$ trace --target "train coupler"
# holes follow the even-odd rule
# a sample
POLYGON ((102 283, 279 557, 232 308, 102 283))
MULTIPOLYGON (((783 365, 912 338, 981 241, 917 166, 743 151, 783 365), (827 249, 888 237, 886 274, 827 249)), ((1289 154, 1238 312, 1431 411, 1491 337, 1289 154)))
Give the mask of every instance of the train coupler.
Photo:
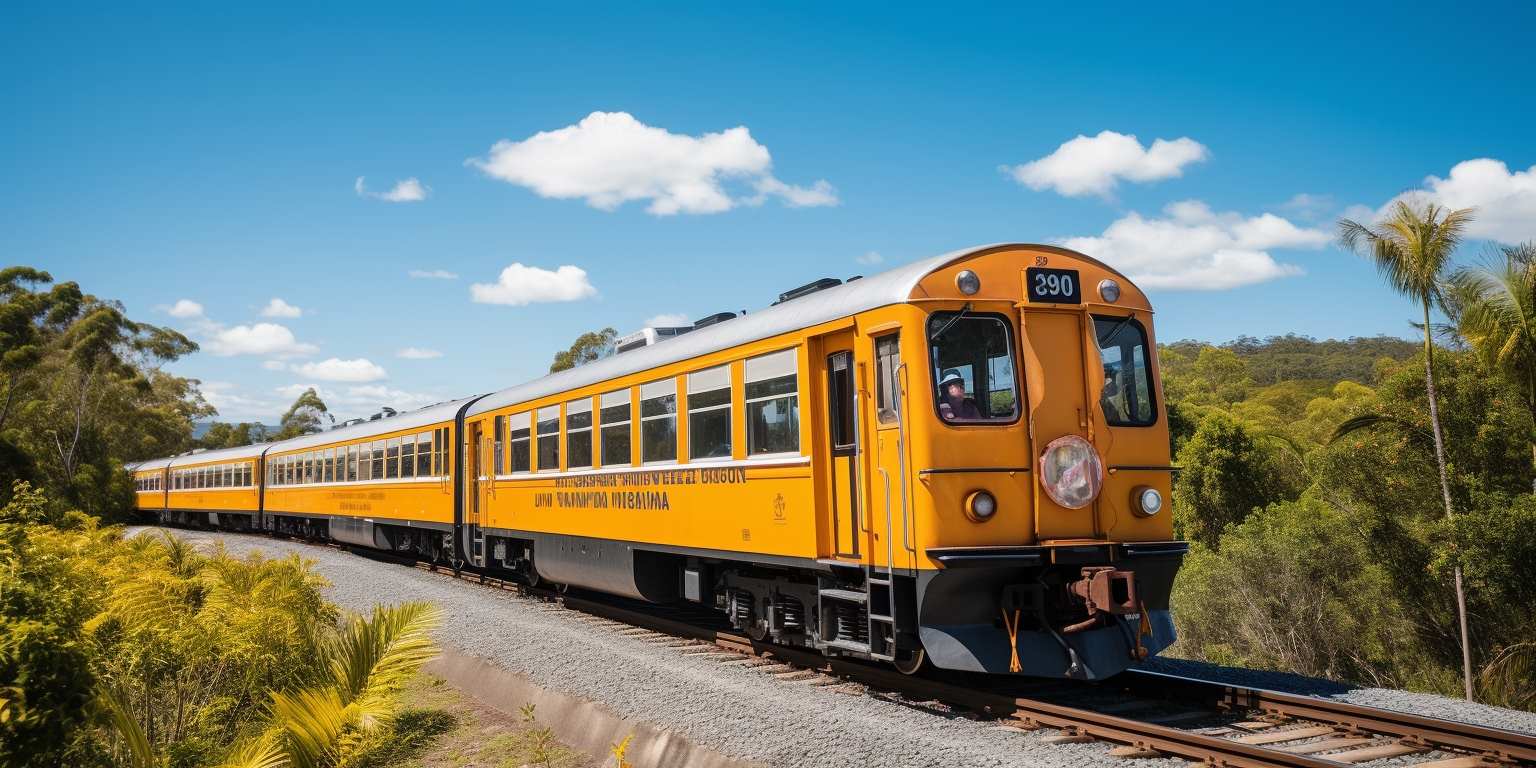
POLYGON ((1070 634, 1098 626, 1102 615, 1122 616, 1139 614, 1141 610, 1136 596, 1135 575, 1134 571, 1117 569, 1110 566, 1083 567, 1080 579, 1067 584, 1068 592, 1083 601, 1088 617, 1084 620, 1063 627, 1062 632, 1070 634))

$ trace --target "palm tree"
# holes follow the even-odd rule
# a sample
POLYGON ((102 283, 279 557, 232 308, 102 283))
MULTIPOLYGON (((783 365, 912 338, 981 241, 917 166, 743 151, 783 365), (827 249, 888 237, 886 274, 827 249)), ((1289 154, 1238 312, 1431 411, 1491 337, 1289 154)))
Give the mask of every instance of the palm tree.
MULTIPOLYGON (((1419 204, 1399 198, 1382 220, 1370 227, 1345 218, 1338 222, 1339 240, 1343 247, 1373 260, 1382 276, 1395 289, 1421 305, 1423 313, 1426 388, 1436 457, 1445 513, 1448 522, 1455 519, 1449 483, 1447 463, 1434 379, 1431 307, 1441 296, 1441 279, 1472 218, 1472 209, 1450 210, 1430 202, 1419 204)), ((1463 666, 1465 697, 1473 699, 1473 680, 1462 569, 1458 560, 1452 564, 1463 666)))
MULTIPOLYGON (((1483 268, 1459 270, 1451 279, 1449 293, 1455 297, 1456 310, 1452 314, 1459 332, 1468 342, 1488 369, 1502 373, 1521 389, 1528 409, 1536 419, 1536 242, 1500 248, 1501 261, 1483 268)), ((1536 469, 1536 439, 1532 440, 1533 469, 1536 469)), ((1533 475, 1533 491, 1536 491, 1536 475, 1533 475)))

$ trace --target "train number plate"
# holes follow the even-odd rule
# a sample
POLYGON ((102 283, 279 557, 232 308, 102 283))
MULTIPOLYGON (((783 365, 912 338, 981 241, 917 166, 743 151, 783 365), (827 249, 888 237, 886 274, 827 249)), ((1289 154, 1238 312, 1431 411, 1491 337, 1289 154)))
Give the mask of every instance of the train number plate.
POLYGON ((1081 304, 1081 287, 1077 270, 1032 267, 1026 269, 1026 289, 1029 302, 1081 304))

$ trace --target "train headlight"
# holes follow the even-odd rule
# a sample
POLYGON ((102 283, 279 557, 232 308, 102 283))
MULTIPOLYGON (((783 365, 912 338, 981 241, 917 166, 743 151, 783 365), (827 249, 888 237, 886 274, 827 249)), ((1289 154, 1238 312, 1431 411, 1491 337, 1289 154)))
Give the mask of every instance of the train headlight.
POLYGON ((985 522, 993 517, 997 509, 997 503, 995 498, 990 492, 983 490, 973 491, 966 499, 964 507, 966 515, 975 522, 985 522))
POLYGON ((1099 282, 1098 287, 1098 291, 1102 299, 1107 302, 1112 303, 1116 302, 1120 296, 1121 292, 1120 286, 1114 279, 1104 279, 1099 282))
POLYGON ((1103 465, 1096 451, 1088 441, 1078 435, 1068 435, 1050 442, 1040 457, 1041 485, 1049 496, 1059 505, 1072 509, 1080 509, 1092 503, 1102 489, 1103 475, 1103 465))
POLYGON ((973 295, 979 292, 981 286, 981 282, 978 275, 974 272, 967 269, 959 272, 956 276, 956 284, 961 293, 965 295, 973 295))
POLYGON ((1163 498, 1160 492, 1152 487, 1140 486, 1133 491, 1134 501, 1133 507, 1137 514, 1149 517, 1154 516, 1160 512, 1163 506, 1163 498))

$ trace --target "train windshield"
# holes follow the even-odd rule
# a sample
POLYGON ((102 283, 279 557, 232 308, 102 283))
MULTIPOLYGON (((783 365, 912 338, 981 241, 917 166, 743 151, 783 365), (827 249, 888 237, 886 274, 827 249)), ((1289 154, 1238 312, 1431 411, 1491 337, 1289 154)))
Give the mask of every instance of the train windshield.
POLYGON ((1104 384, 1101 396, 1101 406, 1107 422, 1114 426, 1147 426, 1155 423, 1156 415, 1153 405, 1145 329, 1132 317, 1094 317, 1098 345, 1103 370, 1104 384))
POLYGON ((1007 423, 1016 420, 1018 411, 1012 343, 1009 323, 1003 316, 962 312, 933 313, 928 322, 931 362, 937 409, 943 421, 954 423, 1007 423))

